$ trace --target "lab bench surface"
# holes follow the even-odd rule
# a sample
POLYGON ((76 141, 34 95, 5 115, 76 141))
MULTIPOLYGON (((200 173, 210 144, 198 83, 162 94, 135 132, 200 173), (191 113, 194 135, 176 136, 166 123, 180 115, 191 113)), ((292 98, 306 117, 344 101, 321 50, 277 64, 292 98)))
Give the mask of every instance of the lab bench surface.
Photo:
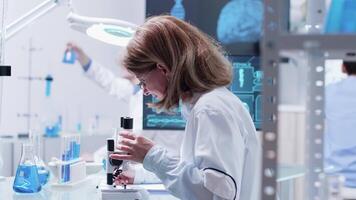
MULTIPOLYGON (((101 192, 96 187, 103 178, 102 176, 99 180, 98 176, 89 176, 85 182, 78 184, 74 187, 54 187, 48 184, 42 188, 41 192, 34 194, 19 194, 14 192, 12 188, 13 184, 14 177, 9 177, 4 180, 0 180, 0 199, 13 200, 88 200, 101 200, 101 192)), ((178 200, 178 199, 169 194, 167 191, 154 191, 149 193, 150 195, 150 200, 178 200)))
MULTIPOLYGON (((34 194, 27 195, 19 194, 15 193, 12 188, 13 182, 14 177, 8 177, 4 180, 0 180, 0 199, 13 200, 82 200, 80 199, 101 200, 101 191, 95 187, 105 178, 102 174, 97 174, 95 175, 90 175, 87 180, 73 187, 68 186, 54 187, 48 184, 42 188, 41 192, 34 194)), ((281 190, 279 196, 282 197, 287 197, 284 199, 289 199, 290 193, 293 189, 293 181, 298 178, 304 176, 305 169, 300 166, 293 166, 283 165, 278 167, 279 171, 277 178, 277 183, 281 185, 286 185, 287 187, 281 190), (283 190, 288 189, 285 191, 283 190)), ((150 192, 150 200, 178 200, 166 191, 158 190, 160 191, 156 191, 150 192)))
MULTIPOLYGON (((87 177, 87 180, 73 187, 68 186, 54 187, 48 184, 42 188, 41 192, 36 194, 24 195, 15 193, 12 188, 14 177, 7 177, 4 179, 0 179, 0 200, 70 200, 84 200, 88 199, 93 200, 101 200, 101 191, 95 187, 105 178, 104 174, 98 173, 87 177)), ((279 199, 287 200, 294 199, 294 184, 297 178, 305 177, 305 167, 298 165, 293 165, 279 164, 277 177, 278 191, 279 199)), ((158 191, 150 191, 150 200, 179 200, 160 188, 158 191)), ((356 189, 352 188, 343 188, 341 193, 343 197, 347 197, 347 199, 356 199, 356 189)))

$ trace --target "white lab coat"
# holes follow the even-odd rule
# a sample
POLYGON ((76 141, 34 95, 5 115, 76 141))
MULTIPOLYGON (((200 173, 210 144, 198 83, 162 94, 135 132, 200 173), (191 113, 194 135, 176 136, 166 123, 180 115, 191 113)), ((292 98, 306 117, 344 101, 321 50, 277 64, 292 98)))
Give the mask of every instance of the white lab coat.
MULTIPOLYGON (((96 61, 92 61, 87 71, 85 72, 86 76, 94 81, 111 95, 116 97, 120 100, 127 101, 129 105, 130 116, 134 118, 134 132, 139 134, 142 132, 143 100, 143 94, 142 90, 135 91, 137 88, 127 79, 115 76, 111 71, 103 67, 98 63, 96 61)), ((141 165, 134 165, 135 175, 134 183, 156 183, 161 182, 154 174, 143 169, 141 165)), ((97 162, 101 162, 106 155, 106 145, 97 150, 94 154, 94 160, 97 162)))
POLYGON ((181 199, 188 200, 212 200, 231 199, 254 200, 259 198, 259 182, 260 158, 261 146, 258 140, 254 125, 248 112, 240 100, 225 87, 221 87, 207 93, 199 95, 194 95, 192 101, 183 103, 182 111, 187 121, 187 123, 181 151, 180 159, 170 155, 167 150, 157 145, 150 149, 146 155, 143 163, 144 168, 155 173, 162 181, 168 190, 175 196, 181 199))
POLYGON ((326 118, 325 135, 325 156, 324 154, 325 162, 325 166, 332 169, 331 172, 343 175, 346 179, 345 186, 350 187, 356 187, 356 141, 355 143, 356 125, 356 76, 350 76, 341 81, 326 87, 325 94, 325 114, 326 118))

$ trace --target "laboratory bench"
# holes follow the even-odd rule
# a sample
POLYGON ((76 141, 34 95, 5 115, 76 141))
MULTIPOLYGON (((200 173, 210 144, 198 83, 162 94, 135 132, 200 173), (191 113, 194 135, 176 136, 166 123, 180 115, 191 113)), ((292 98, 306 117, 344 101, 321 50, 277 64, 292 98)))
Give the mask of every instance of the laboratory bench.
MULTIPOLYGON (((7 177, 3 179, 0 179, 0 199, 13 200, 76 200, 80 199, 101 200, 101 194, 100 189, 97 188, 101 181, 105 180, 105 176, 102 172, 97 174, 89 175, 86 180, 74 185, 60 186, 52 186, 53 179, 46 185, 42 189, 39 193, 31 194, 19 194, 14 192, 12 188, 14 179, 14 177, 7 177)), ((282 200, 294 200, 295 199, 295 181, 305 176, 305 168, 301 166, 280 165, 278 168, 279 172, 277 176, 277 199, 282 200)), ((148 189, 151 200, 176 200, 178 199, 171 195, 161 186, 156 189, 148 189)), ((341 193, 344 199, 356 199, 356 189, 347 188, 343 188, 341 193)), ((147 184, 142 186, 144 187, 148 185, 147 184)))
MULTIPOLYGON (((14 192, 12 188, 13 182, 14 177, 8 177, 0 181, 0 195, 1 199, 14 200, 33 200, 37 199, 42 200, 64 200, 93 199, 91 200, 101 199, 101 195, 100 191, 97 187, 101 181, 105 180, 105 176, 101 173, 89 175, 86 180, 81 183, 77 184, 73 186, 52 186, 53 180, 49 184, 45 185, 39 193, 35 194, 25 195, 27 194, 18 194, 14 192)), ((278 196, 283 200, 292 199, 293 189, 295 179, 304 176, 304 168, 300 167, 283 165, 279 167, 279 172, 277 178, 277 184, 279 185, 280 189, 278 196)), ((177 200, 165 190, 159 189, 157 190, 149 190, 150 199, 159 200, 177 200)))
MULTIPOLYGON (((0 200, 4 197, 9 197, 3 199, 58 199, 60 200, 65 199, 100 199, 100 192, 94 187, 96 186, 95 179, 80 185, 74 188, 54 188, 47 186, 38 194, 28 197, 28 195, 15 195, 12 189, 12 178, 7 178, 3 180, 0 179, 0 200), (91 198, 81 198, 79 197, 86 195, 91 198)), ((300 165, 288 165, 278 164, 277 187, 277 191, 279 199, 288 200, 295 199, 295 194, 299 192, 296 190, 296 183, 301 182, 305 174, 305 168, 300 165)), ((21 143, 25 142, 25 139, 5 139, 1 138, 0 143, 1 153, 4 161, 10 161, 10 163, 4 165, 3 173, 1 175, 8 177, 14 176, 18 163, 18 161, 21 155, 21 143)), ((81 140, 83 154, 89 154, 104 144, 107 138, 112 136, 108 134, 104 134, 102 135, 82 135, 81 140)), ((59 154, 58 145, 60 138, 45 138, 43 144, 43 157, 46 162, 52 157, 59 154)), ((151 193, 156 197, 153 199, 175 199, 166 192, 165 193, 159 192, 161 193, 151 193)), ((167 135, 172 136, 168 134, 162 134, 161 140, 166 139, 167 135)), ((167 140, 170 141, 177 141, 175 140, 167 140)), ((168 144, 167 146, 174 146, 168 144)))
MULTIPOLYGON (((14 179, 14 177, 8 177, 0 181, 0 199, 13 200, 90 200, 101 200, 101 193, 100 189, 97 189, 97 185, 106 177, 102 175, 92 175, 87 177, 87 180, 72 186, 53 186, 49 183, 43 187, 41 191, 37 193, 31 194, 23 194, 15 193, 12 188, 14 179)), ((150 198, 150 200, 177 200, 177 199, 164 190, 160 189, 158 190, 148 190, 150 198)))

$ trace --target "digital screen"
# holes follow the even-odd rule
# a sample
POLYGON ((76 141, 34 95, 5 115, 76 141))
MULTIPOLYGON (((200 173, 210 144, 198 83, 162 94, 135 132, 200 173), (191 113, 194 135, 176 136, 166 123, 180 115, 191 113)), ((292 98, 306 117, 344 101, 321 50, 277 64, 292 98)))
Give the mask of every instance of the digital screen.
POLYGON ((259 41, 262 32, 263 6, 262 0, 146 0, 146 17, 164 14, 169 14, 178 18, 186 21, 199 28, 200 30, 209 35, 219 42, 229 54, 238 55, 259 55, 259 41))
POLYGON ((185 120, 181 117, 180 107, 175 110, 174 113, 170 114, 164 113, 159 113, 154 109, 148 107, 147 104, 148 103, 156 102, 157 100, 151 95, 149 96, 144 96, 143 101, 143 129, 155 129, 176 130, 184 130, 185 126, 185 120))
POLYGON ((262 104, 261 93, 262 89, 263 73, 260 67, 260 61, 259 57, 253 56, 229 56, 229 60, 231 61, 233 68, 233 79, 232 83, 229 88, 235 95, 239 97, 242 102, 249 112, 254 122, 256 129, 260 129, 262 121, 262 104))

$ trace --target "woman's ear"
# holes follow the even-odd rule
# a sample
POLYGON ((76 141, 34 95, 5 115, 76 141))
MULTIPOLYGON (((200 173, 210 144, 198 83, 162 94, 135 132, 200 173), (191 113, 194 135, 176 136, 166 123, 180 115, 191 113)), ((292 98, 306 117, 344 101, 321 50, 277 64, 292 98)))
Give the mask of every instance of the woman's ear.
POLYGON ((170 72, 170 69, 169 71, 168 67, 165 66, 160 64, 156 64, 158 69, 162 72, 163 72, 164 75, 168 76, 170 72))

